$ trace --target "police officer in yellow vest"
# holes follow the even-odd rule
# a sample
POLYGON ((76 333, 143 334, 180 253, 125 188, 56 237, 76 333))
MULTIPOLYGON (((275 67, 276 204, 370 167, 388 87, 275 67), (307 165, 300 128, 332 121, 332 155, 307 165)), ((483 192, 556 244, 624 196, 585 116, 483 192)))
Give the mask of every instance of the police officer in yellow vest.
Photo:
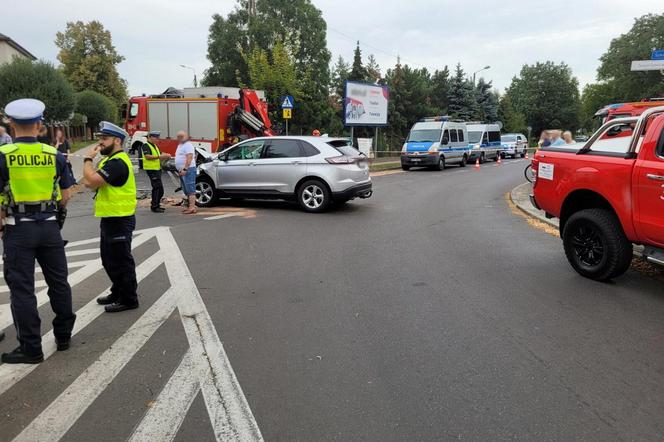
POLYGON ((160 131, 149 131, 147 141, 142 148, 142 158, 143 168, 146 172, 150 180, 152 188, 151 201, 151 211, 157 213, 162 213, 166 210, 159 205, 164 194, 164 190, 162 181, 161 160, 168 160, 171 155, 162 153, 156 144, 160 135, 160 131))
POLYGON ((0 214, 2 221, 4 278, 10 290, 11 309, 20 347, 9 353, 2 354, 1 359, 6 364, 43 362, 39 313, 34 288, 35 260, 40 264, 47 285, 51 308, 54 312, 53 330, 58 352, 69 349, 71 335, 76 316, 73 311, 71 288, 67 281, 68 271, 63 240, 59 228, 56 214, 58 207, 66 205, 74 182, 68 170, 65 157, 53 147, 39 143, 36 139, 41 127, 45 104, 35 99, 19 99, 6 105, 5 114, 9 117, 16 135, 14 143, 0 147, 0 200, 2 207, 0 214))
POLYGON ((100 142, 84 159, 84 177, 86 187, 97 190, 94 207, 95 216, 100 218, 100 251, 102 264, 112 284, 110 295, 97 298, 98 303, 105 306, 105 311, 111 313, 138 308, 137 283, 134 260, 131 251, 132 234, 135 228, 136 194, 136 187, 132 164, 128 155, 123 149, 123 143, 128 134, 123 129, 109 122, 101 122, 99 133, 100 142), (95 170, 92 162, 99 152, 104 156, 95 170))

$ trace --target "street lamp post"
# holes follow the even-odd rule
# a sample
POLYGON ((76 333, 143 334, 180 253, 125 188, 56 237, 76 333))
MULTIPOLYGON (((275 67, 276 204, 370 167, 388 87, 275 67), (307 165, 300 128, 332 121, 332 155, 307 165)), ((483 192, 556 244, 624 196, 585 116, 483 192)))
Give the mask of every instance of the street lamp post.
POLYGON ((485 70, 487 70, 491 68, 492 67, 488 65, 479 70, 474 72, 473 75, 473 85, 475 85, 476 75, 476 74, 485 70))
POLYGON ((193 73, 194 77, 193 81, 194 85, 194 87, 197 87, 197 79, 196 72, 194 68, 183 64, 180 64, 180 67, 187 69, 190 69, 193 73))

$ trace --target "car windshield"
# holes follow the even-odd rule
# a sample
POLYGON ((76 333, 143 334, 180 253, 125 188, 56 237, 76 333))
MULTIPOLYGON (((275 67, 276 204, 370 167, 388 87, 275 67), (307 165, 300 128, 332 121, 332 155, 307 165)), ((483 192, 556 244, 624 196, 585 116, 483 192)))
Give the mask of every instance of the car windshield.
POLYGON ((468 134, 468 142, 471 143, 479 143, 481 139, 482 135, 483 132, 479 131, 469 131, 468 134))
POLYGON ((411 130, 407 142, 436 142, 440 141, 441 133, 441 129, 427 129, 425 130, 411 130))
POLYGON ((509 143, 514 142, 516 142, 516 136, 512 135, 506 135, 501 137, 501 142, 509 143))

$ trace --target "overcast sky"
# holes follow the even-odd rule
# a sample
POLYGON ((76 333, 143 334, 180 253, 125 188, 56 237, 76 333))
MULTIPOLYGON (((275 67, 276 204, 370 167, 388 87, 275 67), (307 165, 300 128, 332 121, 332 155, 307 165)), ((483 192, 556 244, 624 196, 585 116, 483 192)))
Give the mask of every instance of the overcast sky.
MULTIPOLYGON (((607 49, 611 39, 629 30, 635 18, 644 14, 664 12, 663 0, 558 0, 546 3, 530 0, 475 1, 423 0, 398 1, 372 0, 313 0, 328 23, 328 46, 335 60, 338 54, 351 61, 356 40, 360 41, 364 56, 374 53, 383 71, 394 65, 398 53, 405 64, 433 69, 459 62, 469 74, 488 64, 492 69, 481 74, 493 81, 496 88, 502 91, 524 63, 549 60, 568 62, 582 85, 594 81, 599 56, 607 49)), ((64 29, 67 21, 98 19, 111 31, 115 47, 126 59, 119 67, 120 75, 128 81, 130 94, 161 92, 169 86, 182 87, 192 85, 192 72, 178 66, 184 64, 194 67, 200 77, 209 64, 206 58, 208 30, 213 13, 226 14, 235 7, 235 0, 117 0, 104 4, 87 0, 20 0, 5 8, 0 30, 37 56, 57 63, 57 49, 53 43, 56 32, 64 29)))

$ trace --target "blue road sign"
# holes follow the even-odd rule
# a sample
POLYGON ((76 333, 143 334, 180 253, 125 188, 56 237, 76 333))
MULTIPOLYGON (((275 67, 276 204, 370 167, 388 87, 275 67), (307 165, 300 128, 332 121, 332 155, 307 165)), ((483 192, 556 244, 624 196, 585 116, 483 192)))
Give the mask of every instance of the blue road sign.
POLYGON ((662 49, 658 50, 653 50, 651 56, 651 60, 664 60, 664 50, 660 50, 662 49))
POLYGON ((294 100, 292 96, 288 95, 281 98, 281 109, 293 109, 294 105, 294 100))

